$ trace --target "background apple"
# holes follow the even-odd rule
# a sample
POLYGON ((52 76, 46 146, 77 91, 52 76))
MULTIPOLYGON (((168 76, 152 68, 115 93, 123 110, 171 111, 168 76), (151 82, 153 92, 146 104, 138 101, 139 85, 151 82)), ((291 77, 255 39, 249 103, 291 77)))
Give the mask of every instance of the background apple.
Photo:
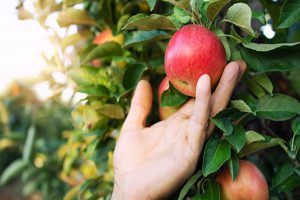
POLYGON ((197 81, 201 75, 208 74, 211 78, 211 82, 212 86, 215 86, 219 79, 226 65, 226 55, 224 47, 216 35, 200 25, 193 24, 185 26, 176 32, 172 37, 167 47, 165 55, 165 69, 167 76, 177 90, 186 95, 195 97, 195 94, 197 81))
MULTIPOLYGON (((100 45, 106 42, 115 42, 121 44, 119 45, 123 45, 125 39, 123 34, 118 34, 120 35, 115 36, 112 34, 112 30, 111 29, 107 29, 101 32, 94 38, 93 43, 93 44, 100 45)), ((92 65, 95 66, 100 67, 102 63, 101 60, 102 59, 95 59, 91 61, 92 65)))
POLYGON ((239 160, 239 170, 237 178, 233 181, 228 167, 217 176, 217 182, 221 185, 222 200, 267 200, 269 199, 268 185, 264 176, 258 168, 252 163, 248 161, 244 160, 239 160))
POLYGON ((160 84, 158 90, 158 94, 159 110, 159 116, 161 120, 163 120, 167 118, 177 111, 179 109, 176 107, 167 107, 169 106, 163 107, 161 105, 161 97, 164 91, 168 90, 169 88, 169 79, 166 77, 165 77, 160 84))
POLYGON ((93 43, 98 45, 102 44, 106 42, 115 42, 121 44, 119 45, 123 45, 124 41, 124 35, 122 34, 118 34, 120 35, 115 36, 112 34, 112 30, 111 29, 107 29, 101 32, 94 38, 93 43))

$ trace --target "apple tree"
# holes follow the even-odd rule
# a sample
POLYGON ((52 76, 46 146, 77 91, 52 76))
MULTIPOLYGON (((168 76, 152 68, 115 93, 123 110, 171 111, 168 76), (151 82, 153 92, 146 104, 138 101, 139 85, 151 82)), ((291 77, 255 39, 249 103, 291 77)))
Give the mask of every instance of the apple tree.
POLYGON ((173 195, 170 199, 220 199, 224 192, 215 178, 227 167, 233 181, 239 177, 239 159, 250 160, 261 171, 267 182, 270 199, 298 199, 300 180, 299 162, 300 132, 300 84, 299 80, 300 70, 300 0, 179 0, 136 0, 132 1, 118 0, 66 0, 59 2, 52 0, 38 0, 36 4, 36 14, 29 13, 22 5, 22 0, 19 9, 19 16, 25 18, 35 18, 48 30, 47 17, 53 15, 57 17, 58 25, 67 32, 63 37, 55 33, 52 39, 56 45, 56 53, 49 60, 53 70, 62 72, 68 76, 68 86, 75 88, 75 92, 82 93, 86 96, 75 104, 71 115, 74 129, 64 133, 66 140, 57 151, 62 163, 60 177, 71 188, 65 195, 64 199, 109 199, 113 188, 113 179, 112 158, 114 147, 124 120, 128 111, 132 93, 139 80, 146 79, 152 84, 154 97, 153 108, 147 122, 149 126, 159 120, 159 100, 162 106, 179 107, 189 99, 171 85, 158 101, 158 86, 165 76, 164 57, 169 40, 179 29, 189 24, 199 24, 217 35, 225 49, 227 62, 240 59, 245 60, 248 66, 247 72, 237 87, 227 108, 209 119, 217 127, 206 143, 195 174, 177 191, 173 195), (67 31, 75 28, 76 32, 71 34, 67 31), (108 34, 102 34, 108 30, 108 34))

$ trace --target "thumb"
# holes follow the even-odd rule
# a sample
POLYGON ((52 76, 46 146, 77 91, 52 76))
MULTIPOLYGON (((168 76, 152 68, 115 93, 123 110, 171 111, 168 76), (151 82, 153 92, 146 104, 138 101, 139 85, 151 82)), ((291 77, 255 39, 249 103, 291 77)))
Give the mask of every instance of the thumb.
POLYGON ((146 120, 151 110, 152 104, 152 91, 151 86, 148 81, 142 80, 138 83, 138 84, 131 102, 131 106, 127 117, 124 123, 123 127, 123 131, 125 131, 131 129, 136 129, 145 127, 146 120))

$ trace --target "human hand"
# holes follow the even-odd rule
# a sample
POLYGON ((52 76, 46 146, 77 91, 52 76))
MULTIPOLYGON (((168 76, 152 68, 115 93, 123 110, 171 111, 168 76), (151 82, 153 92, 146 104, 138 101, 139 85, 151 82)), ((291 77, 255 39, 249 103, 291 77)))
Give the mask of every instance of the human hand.
POLYGON ((114 154, 115 183, 112 200, 133 200, 137 199, 142 200, 163 199, 167 197, 190 177, 195 170, 205 140, 212 132, 214 127, 211 123, 208 127, 208 116, 213 116, 225 108, 237 83, 241 78, 246 69, 246 64, 242 61, 237 61, 228 64, 225 69, 216 90, 211 96, 210 76, 206 75, 201 76, 197 84, 196 98, 190 100, 184 105, 174 114, 167 119, 159 122, 149 127, 145 127, 146 120, 151 110, 152 104, 152 93, 150 84, 143 80, 139 82, 132 100, 129 113, 124 123, 114 154))

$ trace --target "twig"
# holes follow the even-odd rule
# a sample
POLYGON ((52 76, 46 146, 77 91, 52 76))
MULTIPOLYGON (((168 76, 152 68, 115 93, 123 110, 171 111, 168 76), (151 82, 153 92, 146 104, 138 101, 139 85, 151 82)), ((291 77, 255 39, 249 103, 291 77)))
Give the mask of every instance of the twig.
POLYGON ((236 126, 237 125, 250 114, 252 113, 247 113, 245 114, 241 117, 233 122, 234 125, 236 126))
POLYGON ((272 136, 276 138, 280 138, 279 137, 272 129, 267 126, 265 120, 261 119, 260 120, 262 125, 265 130, 272 136))

